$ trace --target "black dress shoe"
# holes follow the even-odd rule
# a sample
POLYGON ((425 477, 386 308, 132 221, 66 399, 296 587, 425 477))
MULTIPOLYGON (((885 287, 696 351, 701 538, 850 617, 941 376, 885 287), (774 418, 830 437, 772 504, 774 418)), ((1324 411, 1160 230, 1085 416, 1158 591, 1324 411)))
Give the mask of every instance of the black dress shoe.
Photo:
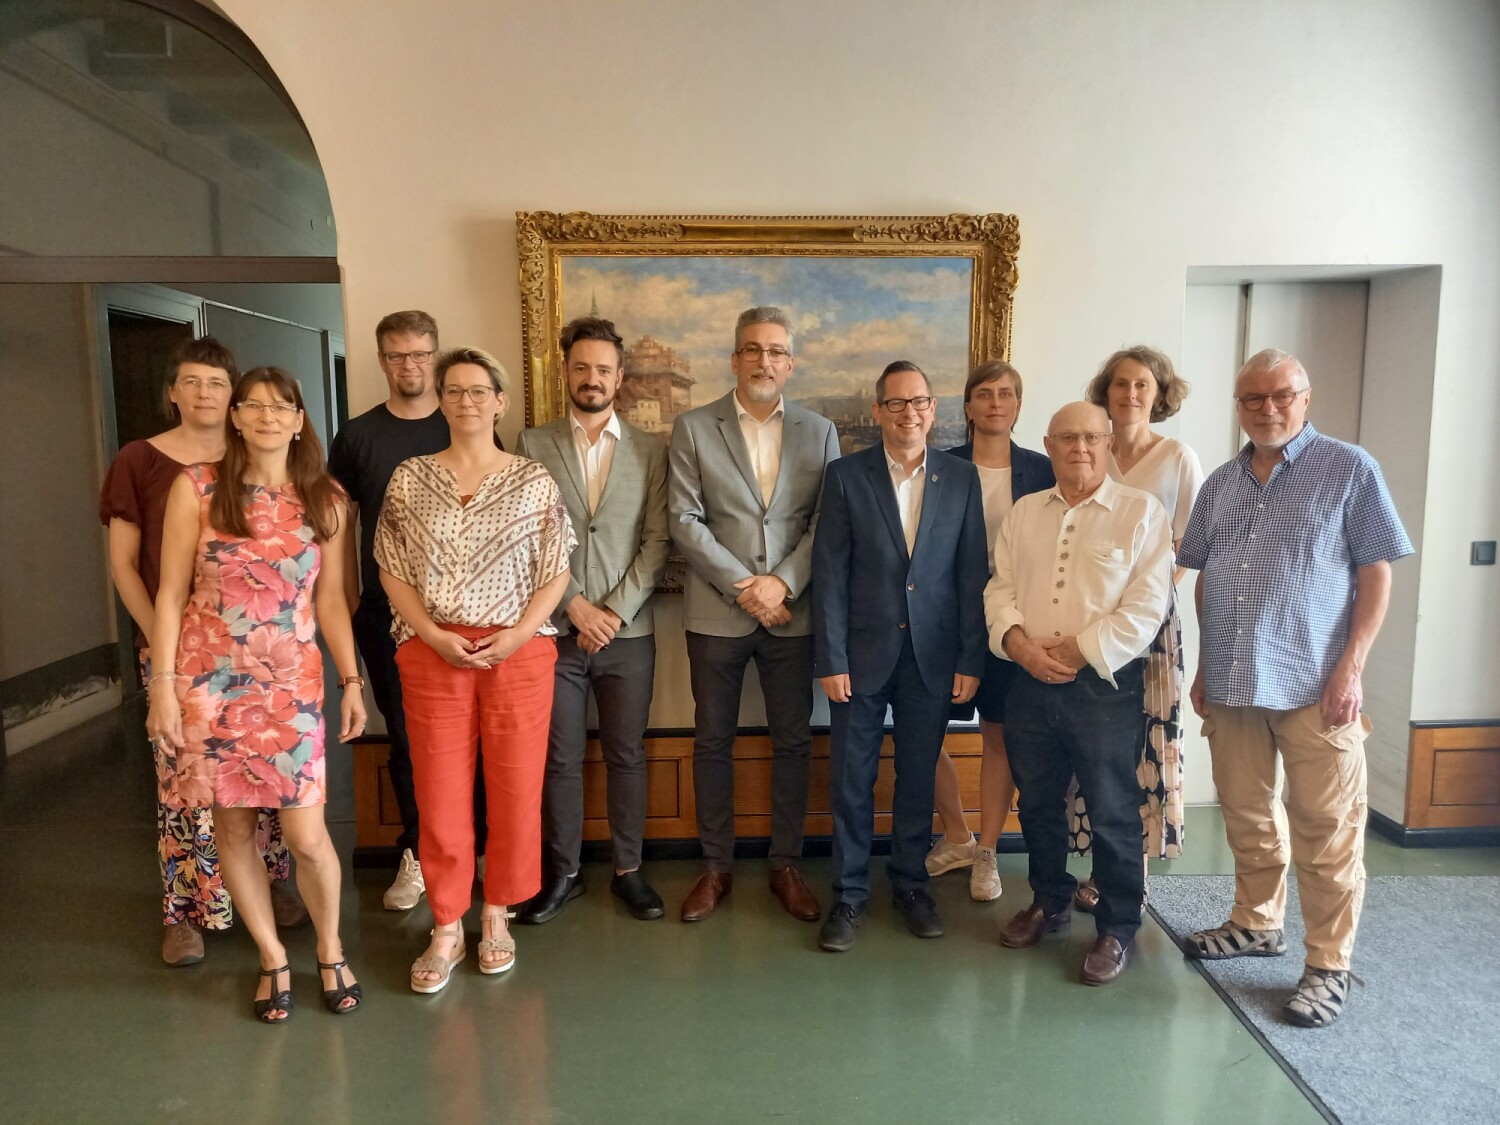
POLYGON ((826 951, 841 952, 849 950, 854 944, 857 928, 863 923, 866 908, 863 904, 858 906, 845 902, 839 902, 834 905, 819 930, 818 941, 819 947, 826 951))
POLYGON ((909 930, 918 938, 935 938, 943 936, 945 931, 937 912, 935 902, 924 889, 894 893, 894 905, 903 918, 909 930))
POLYGON ((664 913, 664 904, 660 896, 647 882, 638 869, 624 874, 615 874, 611 880, 610 889, 612 894, 621 899, 632 917, 641 920, 650 920, 662 917, 664 913))
POLYGON ((546 884, 540 892, 526 903, 519 912, 516 920, 522 924, 537 925, 550 921, 558 915, 566 903, 582 895, 587 887, 579 872, 572 875, 556 877, 546 884))

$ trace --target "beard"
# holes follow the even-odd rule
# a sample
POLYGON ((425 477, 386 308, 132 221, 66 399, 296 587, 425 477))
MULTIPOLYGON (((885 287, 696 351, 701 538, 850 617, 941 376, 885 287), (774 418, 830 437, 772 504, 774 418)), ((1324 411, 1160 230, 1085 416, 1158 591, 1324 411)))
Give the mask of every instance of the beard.
POLYGON ((569 397, 573 406, 582 413, 594 414, 604 412, 612 406, 614 401, 614 395, 604 395, 603 388, 581 387, 576 393, 570 392, 569 397), (592 390, 600 396, 596 401, 583 401, 581 395, 592 390))
POLYGON ((418 377, 411 381, 398 376, 396 380, 396 392, 401 398, 414 399, 423 397, 427 390, 426 380, 418 377))
POLYGON ((750 402, 763 403, 774 402, 780 395, 780 390, 774 382, 762 382, 758 380, 751 380, 746 389, 746 396, 750 402))

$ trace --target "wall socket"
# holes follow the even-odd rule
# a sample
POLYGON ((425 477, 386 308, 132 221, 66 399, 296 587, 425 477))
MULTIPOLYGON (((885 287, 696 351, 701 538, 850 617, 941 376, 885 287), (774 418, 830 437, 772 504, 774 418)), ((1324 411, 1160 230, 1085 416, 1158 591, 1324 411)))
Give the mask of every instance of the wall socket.
POLYGON ((1471 565, 1496 565, 1496 541, 1472 541, 1471 546, 1471 565))

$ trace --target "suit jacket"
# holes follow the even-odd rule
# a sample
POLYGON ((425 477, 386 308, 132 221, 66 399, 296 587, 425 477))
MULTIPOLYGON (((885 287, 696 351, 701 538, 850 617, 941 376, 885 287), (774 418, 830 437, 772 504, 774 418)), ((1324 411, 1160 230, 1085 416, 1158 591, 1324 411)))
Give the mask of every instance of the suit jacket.
POLYGON ((666 504, 667 454, 663 442, 620 420, 620 434, 596 512, 589 513, 586 478, 573 440, 570 416, 566 413, 559 420, 521 432, 516 453, 540 461, 557 482, 579 541, 571 557, 569 583, 553 621, 562 633, 572 631, 565 607, 580 592, 591 602, 614 611, 623 622, 616 636, 626 639, 654 632, 651 596, 664 571, 670 546, 666 504))
MULTIPOLYGON (((1010 444, 1012 476, 1012 502, 1017 501, 1026 495, 1053 487, 1056 483, 1054 471, 1050 460, 1047 456, 1019 446, 1013 439, 1010 444)), ((973 446, 971 442, 946 451, 952 455, 973 462, 973 446)))
POLYGON ((825 477, 819 530, 814 549, 814 603, 816 675, 850 674, 852 690, 868 694, 882 686, 893 672, 908 634, 927 689, 935 695, 949 696, 955 673, 981 676, 987 643, 982 599, 989 572, 981 488, 975 466, 954 456, 929 448, 923 502, 914 549, 909 555, 883 446, 878 444, 833 462, 825 477))
POLYGON ((830 421, 785 399, 780 465, 770 504, 763 502, 731 392, 715 402, 684 413, 676 421, 671 443, 668 493, 672 538, 690 566, 685 582, 685 629, 710 635, 743 637, 758 628, 757 620, 738 606, 735 583, 753 575, 774 574, 788 585, 791 621, 769 631, 780 636, 807 636, 812 629, 807 591, 812 579, 812 547, 825 466, 839 455, 837 430, 830 421))

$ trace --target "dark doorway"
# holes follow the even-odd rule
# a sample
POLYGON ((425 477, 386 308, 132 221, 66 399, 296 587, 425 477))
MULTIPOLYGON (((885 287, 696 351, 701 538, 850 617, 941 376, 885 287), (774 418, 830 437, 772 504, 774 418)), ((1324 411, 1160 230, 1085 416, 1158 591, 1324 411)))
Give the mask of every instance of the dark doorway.
POLYGON ((164 319, 110 307, 108 311, 108 328, 115 411, 116 447, 153 436, 170 425, 164 413, 163 390, 169 361, 176 349, 195 335, 192 323, 164 319))

